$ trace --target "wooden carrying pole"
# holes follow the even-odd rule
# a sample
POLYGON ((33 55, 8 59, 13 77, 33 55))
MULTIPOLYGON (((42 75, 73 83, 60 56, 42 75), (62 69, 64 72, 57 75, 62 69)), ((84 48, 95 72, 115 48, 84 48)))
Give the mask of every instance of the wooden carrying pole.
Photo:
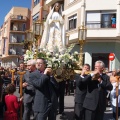
POLYGON ((10 70, 12 74, 12 76, 11 83, 14 84, 14 76, 15 70, 13 69, 14 70, 10 70))
POLYGON ((118 120, 118 102, 119 90, 119 80, 120 76, 116 76, 116 83, 117 81, 116 90, 116 120, 118 120))
MULTIPOLYGON (((25 71, 23 72, 18 71, 17 73, 20 75, 20 99, 22 96, 22 86, 23 80, 23 76, 26 72, 25 71)), ((20 107, 20 120, 22 120, 22 104, 20 107)))
POLYGON ((0 102, 2 102, 2 98, 3 90, 3 82, 0 76, 0 102))

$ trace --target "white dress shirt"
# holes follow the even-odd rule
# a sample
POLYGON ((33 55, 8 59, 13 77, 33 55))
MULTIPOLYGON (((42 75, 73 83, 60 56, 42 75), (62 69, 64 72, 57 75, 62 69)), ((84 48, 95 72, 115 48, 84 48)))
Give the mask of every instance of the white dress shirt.
MULTIPOLYGON (((113 88, 111 91, 110 96, 112 105, 116 107, 116 82, 114 82, 113 84, 112 82, 113 88)), ((119 93, 118 98, 118 107, 120 107, 120 84, 119 86, 119 90, 118 95, 119 93)))

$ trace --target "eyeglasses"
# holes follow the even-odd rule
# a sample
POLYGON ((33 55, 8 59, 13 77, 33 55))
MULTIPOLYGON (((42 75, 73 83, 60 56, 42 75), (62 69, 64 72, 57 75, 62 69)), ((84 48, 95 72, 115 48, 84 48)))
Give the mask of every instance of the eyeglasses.
POLYGON ((43 64, 45 63, 38 62, 35 64, 43 64))

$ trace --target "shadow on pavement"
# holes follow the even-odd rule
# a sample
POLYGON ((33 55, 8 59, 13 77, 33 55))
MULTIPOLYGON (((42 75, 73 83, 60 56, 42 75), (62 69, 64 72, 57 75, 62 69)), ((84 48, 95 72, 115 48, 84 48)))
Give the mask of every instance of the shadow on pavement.
POLYGON ((63 107, 66 109, 74 109, 74 107, 63 107))
POLYGON ((106 112, 104 114, 104 120, 112 120, 113 116, 112 118, 112 113, 106 112))
POLYGON ((75 120, 74 117, 74 111, 70 111, 72 112, 65 112, 65 113, 67 117, 67 119, 61 119, 64 120, 75 120))
MULTIPOLYGON (((67 112, 66 110, 65 113, 67 117, 68 118, 61 119, 64 120, 75 120, 74 115, 74 111, 68 112, 70 111, 67 112)), ((112 113, 106 112, 104 114, 104 120, 113 120, 112 113)))

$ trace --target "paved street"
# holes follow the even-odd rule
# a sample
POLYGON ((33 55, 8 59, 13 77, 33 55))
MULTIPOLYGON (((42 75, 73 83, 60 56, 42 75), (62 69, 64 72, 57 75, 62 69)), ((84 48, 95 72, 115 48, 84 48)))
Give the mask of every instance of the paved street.
MULTIPOLYGON (((65 120, 74 120, 73 115, 74 117, 74 96, 72 95, 70 96, 65 96, 65 112, 68 118, 65 120)), ((104 120, 112 120, 112 110, 111 112, 107 106, 107 110, 105 112, 104 120)), ((59 114, 57 117, 57 120, 61 120, 59 119, 60 115, 59 114)))

